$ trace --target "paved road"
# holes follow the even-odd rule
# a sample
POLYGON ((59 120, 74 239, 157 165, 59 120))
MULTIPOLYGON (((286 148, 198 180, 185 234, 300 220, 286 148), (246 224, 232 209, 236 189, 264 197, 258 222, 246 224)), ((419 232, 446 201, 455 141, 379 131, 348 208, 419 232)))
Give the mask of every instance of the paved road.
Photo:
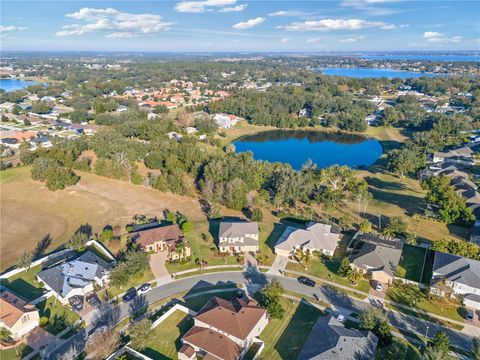
MULTIPOLYGON (((87 319, 87 323, 91 322, 87 329, 75 335, 54 351, 47 351, 48 359, 56 359, 58 355, 68 353, 69 349, 74 348, 78 351, 84 348, 86 333, 91 332, 95 327, 108 323, 115 324, 129 316, 132 306, 142 306, 142 302, 150 304, 184 291, 228 282, 239 283, 245 282, 248 289, 257 290, 259 286, 274 278, 278 279, 286 289, 312 297, 317 296, 320 300, 332 304, 332 309, 346 315, 352 312, 358 312, 366 307, 371 305, 378 306, 375 300, 365 301, 352 298, 339 291, 328 286, 318 286, 313 288, 300 284, 296 279, 268 274, 264 274, 252 269, 247 269, 245 273, 235 272, 225 272, 204 274, 177 280, 153 289, 139 300, 140 304, 131 303, 127 304, 122 303, 105 313, 98 311, 87 319)), ((390 323, 399 329, 425 334, 428 326, 428 336, 432 337, 440 330, 444 331, 449 335, 452 345, 462 349, 469 349, 471 340, 469 336, 445 327, 418 319, 418 318, 389 311, 388 316, 390 323)))

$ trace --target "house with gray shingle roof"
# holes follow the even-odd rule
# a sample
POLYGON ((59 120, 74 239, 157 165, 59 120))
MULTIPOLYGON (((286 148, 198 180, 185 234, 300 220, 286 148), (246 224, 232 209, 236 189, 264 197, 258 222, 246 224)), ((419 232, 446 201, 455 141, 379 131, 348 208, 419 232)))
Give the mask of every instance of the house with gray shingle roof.
POLYGON ((58 298, 63 303, 68 303, 68 299, 76 295, 83 296, 90 292, 94 291, 94 284, 101 286, 105 285, 108 279, 109 267, 110 265, 90 250, 80 256, 74 259, 43 270, 36 274, 37 280, 44 284, 45 288, 52 292, 54 296, 58 298))
POLYGON ((257 222, 221 222, 219 230, 219 248, 221 252, 223 252, 232 254, 244 252, 257 252, 259 248, 258 242, 259 238, 259 230, 257 222))
POLYGON ((354 245, 349 257, 351 267, 358 270, 363 273, 371 274, 373 280, 383 283, 391 283, 394 278, 396 270, 401 258, 403 246, 403 241, 399 239, 385 237, 375 233, 366 234, 358 233, 354 236, 353 241, 354 245))
POLYGON ((334 230, 331 225, 313 222, 308 222, 306 229, 302 229, 288 226, 280 237, 275 245, 275 253, 279 255, 288 256, 293 256, 296 250, 307 251, 312 252, 317 251, 329 256, 332 256, 336 248, 340 238, 340 233, 334 230))
POLYGON ((480 295, 480 261, 466 258, 451 254, 435 251, 431 282, 432 288, 437 288, 441 287, 440 284, 444 284, 452 289, 454 294, 459 295, 466 295, 471 294, 480 295))
POLYGON ((312 329, 299 354, 296 360, 370 360, 375 358, 375 355, 378 339, 373 333, 354 329, 345 328, 338 320, 331 316, 327 317, 319 317, 312 329))

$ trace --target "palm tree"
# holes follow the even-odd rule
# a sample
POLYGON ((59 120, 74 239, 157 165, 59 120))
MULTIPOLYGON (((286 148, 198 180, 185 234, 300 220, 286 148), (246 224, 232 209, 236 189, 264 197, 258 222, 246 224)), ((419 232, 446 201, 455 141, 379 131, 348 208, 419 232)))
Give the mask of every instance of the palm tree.
POLYGON ((186 249, 183 240, 176 245, 175 251, 178 255, 180 260, 181 259, 184 257, 186 249))
POLYGON ((358 284, 358 283, 362 278, 363 276, 361 272, 357 269, 354 269, 350 270, 347 276, 348 279, 353 286, 359 285, 358 284))
POLYGON ((306 250, 302 255, 302 259, 305 270, 308 270, 308 265, 311 259, 311 255, 309 250, 306 250))

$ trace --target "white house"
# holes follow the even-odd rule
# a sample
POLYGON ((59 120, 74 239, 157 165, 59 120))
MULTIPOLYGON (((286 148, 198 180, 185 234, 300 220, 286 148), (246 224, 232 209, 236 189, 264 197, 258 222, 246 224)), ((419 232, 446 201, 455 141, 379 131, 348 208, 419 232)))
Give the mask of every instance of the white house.
POLYGON ((219 248, 221 252, 226 252, 233 254, 243 252, 257 252, 259 248, 258 242, 259 238, 258 222, 221 222, 219 230, 219 248))

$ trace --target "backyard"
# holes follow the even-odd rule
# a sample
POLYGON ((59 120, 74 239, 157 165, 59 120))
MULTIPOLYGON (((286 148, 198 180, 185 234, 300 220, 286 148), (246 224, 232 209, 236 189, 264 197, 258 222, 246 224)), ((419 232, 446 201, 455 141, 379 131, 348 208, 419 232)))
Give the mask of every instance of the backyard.
POLYGON ((424 264, 424 260, 426 255, 426 248, 405 244, 403 248, 401 259, 396 271, 396 276, 409 280, 417 282, 421 282, 422 278, 424 264))
POLYGON ((37 265, 29 269, 28 271, 24 271, 12 276, 7 279, 2 281, 2 285, 3 285, 17 294, 30 301, 36 299, 42 295, 46 292, 36 280, 36 275, 41 269, 41 265, 37 265))

